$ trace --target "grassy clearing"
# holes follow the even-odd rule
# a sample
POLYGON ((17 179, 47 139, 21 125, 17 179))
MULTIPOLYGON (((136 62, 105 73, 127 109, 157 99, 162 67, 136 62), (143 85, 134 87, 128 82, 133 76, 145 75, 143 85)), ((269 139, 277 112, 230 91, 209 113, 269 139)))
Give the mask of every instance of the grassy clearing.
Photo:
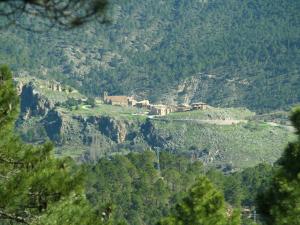
POLYGON ((133 107, 126 107, 116 106, 104 104, 98 104, 93 108, 87 105, 80 105, 78 109, 74 109, 71 111, 65 108, 60 108, 66 113, 70 113, 71 115, 90 116, 110 116, 118 119, 137 120, 143 120, 147 118, 147 116, 142 114, 145 113, 145 110, 133 107))

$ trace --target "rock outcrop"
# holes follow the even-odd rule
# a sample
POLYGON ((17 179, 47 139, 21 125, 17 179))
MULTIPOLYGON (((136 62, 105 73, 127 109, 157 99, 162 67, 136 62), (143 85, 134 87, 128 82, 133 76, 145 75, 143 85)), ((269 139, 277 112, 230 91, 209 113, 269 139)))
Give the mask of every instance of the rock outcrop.
POLYGON ((45 118, 42 121, 42 123, 46 131, 49 138, 53 141, 57 143, 61 142, 61 139, 63 131, 63 120, 62 115, 58 112, 54 110, 50 110, 52 111, 49 111, 45 118))
POLYGON ((31 81, 30 83, 23 85, 22 84, 22 89, 20 97, 21 99, 21 116, 23 119, 27 119, 31 117, 32 116, 45 116, 50 110, 54 108, 54 104, 50 101, 44 96, 40 95, 38 91, 35 89, 34 85, 31 81))

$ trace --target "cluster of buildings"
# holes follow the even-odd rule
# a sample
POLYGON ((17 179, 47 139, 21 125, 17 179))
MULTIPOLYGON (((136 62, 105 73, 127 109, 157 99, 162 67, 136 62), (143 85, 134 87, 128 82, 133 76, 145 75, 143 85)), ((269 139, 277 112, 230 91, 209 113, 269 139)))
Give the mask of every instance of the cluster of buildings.
POLYGON ((129 106, 133 107, 142 108, 149 110, 149 115, 155 115, 164 116, 172 112, 182 112, 194 110, 204 110, 208 108, 208 104, 200 102, 189 105, 184 104, 178 105, 156 105, 150 104, 149 100, 135 101, 134 97, 124 96, 109 96, 107 92, 104 92, 103 99, 105 104, 116 105, 127 107, 129 106))

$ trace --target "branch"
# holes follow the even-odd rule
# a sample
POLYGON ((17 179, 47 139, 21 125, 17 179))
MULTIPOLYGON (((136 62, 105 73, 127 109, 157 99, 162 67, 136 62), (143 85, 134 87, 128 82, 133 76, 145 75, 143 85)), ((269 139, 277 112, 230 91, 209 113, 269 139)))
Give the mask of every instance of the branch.
POLYGON ((5 211, 0 210, 0 219, 5 219, 14 220, 14 221, 26 224, 29 224, 29 222, 24 218, 23 217, 8 213, 4 212, 5 211))
POLYGON ((0 21, 3 17, 3 23, 0 23, 0 29, 13 25, 27 30, 41 30, 36 27, 32 29, 32 22, 29 21, 25 22, 27 18, 35 19, 40 26, 47 28, 55 26, 59 28, 70 29, 81 25, 100 18, 102 23, 105 23, 109 21, 106 14, 109 0, 17 0, 0 0, 0 21))
POLYGON ((3 163, 15 165, 24 165, 24 163, 19 161, 15 161, 10 159, 6 159, 2 156, 0 156, 0 163, 3 163))

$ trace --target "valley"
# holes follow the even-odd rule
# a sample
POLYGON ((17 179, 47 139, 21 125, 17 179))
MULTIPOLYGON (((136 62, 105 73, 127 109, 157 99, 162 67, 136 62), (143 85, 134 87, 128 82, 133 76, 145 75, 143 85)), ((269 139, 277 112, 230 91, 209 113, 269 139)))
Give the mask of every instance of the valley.
POLYGON ((134 0, 130 1, 98 0, 62 1, 52 0, 0 0, 0 225, 208 225, 300 225, 300 37, 300 0, 134 0))

